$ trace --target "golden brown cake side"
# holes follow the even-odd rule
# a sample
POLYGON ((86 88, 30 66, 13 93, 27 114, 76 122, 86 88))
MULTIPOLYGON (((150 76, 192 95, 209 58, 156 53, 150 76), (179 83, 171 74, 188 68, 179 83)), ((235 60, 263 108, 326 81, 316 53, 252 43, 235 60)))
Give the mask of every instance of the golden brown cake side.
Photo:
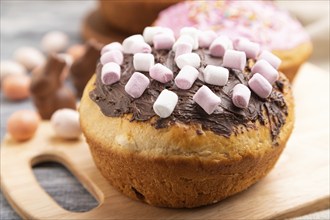
POLYGON ((272 52, 279 57, 282 61, 281 65, 280 66, 279 71, 283 72, 291 82, 292 82, 298 71, 301 65, 307 61, 311 55, 312 53, 313 47, 311 42, 307 42, 307 43, 300 44, 300 45, 292 49, 288 50, 273 50, 272 52))
POLYGON ((187 125, 180 123, 176 123, 166 128, 158 129, 151 125, 151 121, 130 122, 130 115, 125 115, 121 117, 110 117, 103 115, 97 104, 90 99, 89 93, 94 89, 95 75, 87 85, 80 105, 81 125, 92 153, 96 165, 107 180, 116 188, 131 198, 143 201, 152 205, 177 208, 186 207, 194 207, 214 203, 247 188, 265 176, 275 164, 285 145, 292 131, 294 119, 293 112, 293 100, 288 81, 285 80, 283 92, 288 109, 288 113, 285 124, 281 128, 275 144, 270 134, 270 125, 268 120, 263 126, 257 120, 253 128, 242 128, 240 133, 233 134, 228 138, 207 130, 201 135, 197 134, 195 125, 187 125))

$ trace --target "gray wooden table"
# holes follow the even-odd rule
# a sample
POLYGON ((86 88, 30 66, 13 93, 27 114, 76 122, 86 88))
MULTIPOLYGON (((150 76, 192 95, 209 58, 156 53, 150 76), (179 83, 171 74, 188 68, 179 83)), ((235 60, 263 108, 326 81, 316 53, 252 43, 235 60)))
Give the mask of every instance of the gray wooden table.
MULTIPOLYGON (((1 60, 11 58, 15 49, 21 46, 33 46, 39 48, 40 39, 48 30, 59 30, 63 31, 69 35, 71 43, 76 43, 81 41, 80 36, 80 28, 83 17, 91 10, 97 7, 97 2, 89 0, 76 1, 53 1, 23 0, 19 1, 15 0, 1 0, 1 60)), ((97 201, 92 197, 89 194, 66 169, 61 166, 51 163, 47 163, 39 166, 34 169, 35 175, 39 182, 44 188, 60 205, 66 209, 76 211, 86 211, 98 205, 97 201)), ((5 133, 6 127, 6 122, 10 114, 19 109, 34 109, 31 100, 27 100, 20 102, 8 102, 0 93, 1 131, 1 141, 5 133)), ((20 219, 7 202, 1 192, 0 197, 0 219, 20 219)), ((329 219, 329 209, 322 212, 299 218, 300 219, 329 219)))

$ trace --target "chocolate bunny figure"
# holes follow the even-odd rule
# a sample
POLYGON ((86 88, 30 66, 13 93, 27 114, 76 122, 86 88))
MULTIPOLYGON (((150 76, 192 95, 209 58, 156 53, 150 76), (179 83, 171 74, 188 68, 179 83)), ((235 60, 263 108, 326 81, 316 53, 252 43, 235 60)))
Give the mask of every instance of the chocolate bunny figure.
POLYGON ((71 78, 76 89, 78 98, 79 97, 81 97, 84 89, 86 85, 89 80, 93 75, 95 72, 97 64, 100 58, 101 48, 103 46, 96 41, 92 39, 87 42, 85 46, 86 49, 84 54, 72 64, 70 71, 71 73, 71 78))
POLYGON ((59 109, 66 108, 76 109, 76 98, 72 91, 64 85, 61 75, 65 69, 67 65, 65 61, 56 55, 50 55, 45 66, 38 72, 32 75, 32 80, 30 89, 31 91, 33 101, 43 119, 50 119, 52 115, 55 111, 59 109))

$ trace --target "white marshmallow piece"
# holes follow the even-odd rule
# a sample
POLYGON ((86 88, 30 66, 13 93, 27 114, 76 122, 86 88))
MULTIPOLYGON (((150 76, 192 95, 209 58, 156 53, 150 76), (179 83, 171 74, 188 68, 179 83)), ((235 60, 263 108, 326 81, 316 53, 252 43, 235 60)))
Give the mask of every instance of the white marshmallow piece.
POLYGON ((127 54, 144 53, 151 53, 151 47, 145 41, 144 43, 144 39, 142 35, 132 35, 124 40, 122 45, 123 47, 123 52, 127 54))
POLYGON ((280 58, 277 57, 277 56, 270 52, 266 50, 265 50, 259 55, 258 60, 262 60, 262 59, 267 61, 269 63, 276 69, 278 69, 281 63, 282 62, 280 58))
POLYGON ((122 44, 124 50, 125 50, 124 48, 131 47, 131 45, 137 42, 145 42, 143 36, 139 34, 134 35, 130 36, 125 39, 124 40, 122 44))
POLYGON ((193 100, 204 109, 205 112, 210 115, 211 114, 214 112, 217 107, 221 102, 221 98, 214 93, 212 92, 213 91, 206 86, 204 84, 195 94, 193 97, 193 100))
POLYGON ((108 62, 110 63, 106 63, 102 68, 101 73, 101 79, 102 83, 106 85, 110 85, 120 80, 121 74, 121 69, 119 65, 117 63, 113 62, 108 62))
POLYGON ((170 50, 172 47, 175 41, 175 38, 172 36, 168 34, 164 33, 159 33, 161 34, 156 34, 153 39, 153 44, 155 49, 159 50, 161 49, 165 49, 170 50))
POLYGON ((41 40, 41 46, 44 51, 48 53, 57 53, 64 50, 67 46, 69 42, 69 37, 64 33, 60 31, 51 31, 44 35, 42 39, 41 40))
POLYGON ((193 49, 194 45, 194 40, 191 36, 187 35, 183 35, 179 37, 173 45, 172 50, 175 51, 176 51, 177 47, 178 44, 182 43, 186 43, 190 44, 193 49))
POLYGON ((240 51, 230 50, 226 50, 226 51, 223 58, 223 66, 229 68, 235 69, 243 71, 245 67, 246 63, 246 55, 244 52, 240 51))
POLYGON ((79 138, 82 132, 80 126, 79 119, 79 115, 77 111, 70 109, 60 109, 56 111, 55 111, 51 117, 50 122, 54 131, 56 135, 57 136, 64 139, 75 139, 79 138))
POLYGON ((152 49, 151 49, 150 45, 144 42, 138 42, 135 44, 133 44, 131 48, 127 50, 126 51, 124 47, 124 53, 130 54, 141 53, 151 53, 152 49))
POLYGON ((157 34, 162 33, 162 27, 156 26, 154 27, 145 27, 143 31, 143 37, 145 42, 149 44, 152 44, 153 42, 153 37, 157 34))
POLYGON ((202 48, 209 48, 211 44, 217 37, 217 36, 216 32, 215 32, 211 30, 207 30, 209 31, 201 31, 199 34, 198 41, 199 39, 199 47, 202 48))
POLYGON ((175 37, 175 35, 172 29, 167 27, 162 27, 162 33, 168 34, 169 35, 173 37, 174 39, 175 37))
POLYGON ((193 47, 194 50, 198 49, 199 45, 199 30, 195 29, 197 28, 191 27, 185 27, 180 30, 180 36, 187 35, 189 36, 194 40, 193 47))
POLYGON ((196 53, 186 53, 181 55, 176 58, 175 57, 175 61, 178 67, 181 69, 185 66, 188 65, 197 68, 200 66, 201 60, 198 54, 196 53))
POLYGON ((21 47, 14 52, 14 59, 21 64, 28 70, 31 70, 35 68, 44 64, 46 60, 44 56, 41 52, 36 49, 32 47, 21 47))
POLYGON ((117 50, 111 50, 101 55, 100 61, 103 65, 110 62, 114 62, 120 65, 123 63, 123 58, 124 60, 123 53, 121 51, 117 50))
POLYGON ((122 52, 123 52, 123 47, 121 43, 117 42, 112 42, 112 43, 105 45, 101 50, 101 55, 102 55, 107 52, 113 50, 118 50, 122 52))
POLYGON ((178 88, 185 90, 190 89, 197 78, 199 74, 198 70, 195 68, 191 66, 184 66, 179 72, 175 79, 175 83, 178 88))
POLYGON ((204 81, 209 84, 220 86, 223 86, 227 84, 229 75, 229 70, 223 67, 211 65, 207 65, 205 69, 203 71, 204 81))
POLYGON ((139 71, 143 71, 147 72, 154 64, 154 56, 152 54, 144 53, 135 53, 133 57, 133 65, 135 69, 135 70, 139 71))
POLYGON ((173 79, 173 74, 172 70, 171 70, 165 66, 159 63, 156 64, 150 68, 149 73, 150 77, 162 83, 164 83, 168 82, 173 79))
POLYGON ((237 84, 233 89, 232 100, 234 105, 239 108, 244 108, 248 107, 249 102, 251 94, 251 93, 250 89, 246 86, 242 84, 237 84))
POLYGON ((145 42, 151 45, 153 44, 153 39, 155 35, 160 34, 166 34, 171 37, 174 38, 174 34, 172 30, 168 28, 164 27, 156 26, 152 27, 146 27, 143 32, 143 37, 145 42))
POLYGON ((191 53, 192 51, 192 45, 189 43, 183 42, 179 42, 176 46, 175 54, 175 58, 176 58, 181 55, 184 54, 191 53))
POLYGON ((164 89, 157 98, 154 104, 153 105, 154 112, 160 117, 162 118, 166 118, 170 116, 174 110, 176 106, 178 101, 178 97, 176 93, 173 92, 166 89, 164 89))
POLYGON ((125 90, 128 94, 134 98, 139 98, 144 92, 149 85, 150 82, 148 78, 143 74, 135 71, 125 86, 125 90))
POLYGON ((231 40, 228 37, 224 36, 219 36, 221 37, 217 37, 211 44, 209 48, 210 52, 211 55, 215 57, 223 57, 226 51, 232 49, 233 49, 233 44, 231 40))

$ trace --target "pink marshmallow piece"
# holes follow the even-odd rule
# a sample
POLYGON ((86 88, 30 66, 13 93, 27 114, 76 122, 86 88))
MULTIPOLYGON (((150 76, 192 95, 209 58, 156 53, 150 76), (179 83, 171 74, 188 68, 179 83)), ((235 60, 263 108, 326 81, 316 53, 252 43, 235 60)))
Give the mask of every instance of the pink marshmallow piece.
POLYGON ((139 53, 151 53, 152 49, 151 49, 150 45, 144 42, 139 42, 135 44, 132 47, 132 54, 139 53))
POLYGON ((258 60, 254 65, 251 70, 252 73, 258 73, 260 74, 268 80, 270 84, 272 84, 278 79, 279 75, 277 70, 271 65, 266 61, 264 60, 258 60))
POLYGON ((150 68, 149 73, 150 77, 162 83, 164 83, 168 82, 173 79, 173 73, 170 69, 163 65, 159 63, 156 64, 150 68))
POLYGON ((211 44, 209 48, 210 54, 215 57, 223 57, 226 51, 227 50, 232 49, 233 46, 231 40, 228 38, 223 36, 219 36, 221 37, 216 38, 211 44))
POLYGON ((109 44, 108 44, 103 47, 101 51, 101 55, 102 55, 107 52, 113 50, 118 50, 122 52, 123 52, 123 48, 122 44, 121 44, 118 42, 113 42, 109 44))
POLYGON ((171 35, 164 33, 159 33, 161 34, 156 34, 153 38, 153 44, 155 49, 165 49, 170 50, 172 47, 175 41, 174 37, 171 35))
POLYGON ((245 108, 248 106, 251 94, 251 93, 250 89, 246 86, 242 84, 237 84, 233 89, 232 100, 234 105, 239 108, 245 108))
POLYGON ((248 84, 252 91, 256 93, 259 97, 263 98, 267 98, 271 93, 272 92, 272 88, 271 84, 267 81, 268 80, 258 73, 257 73, 252 76, 252 77, 248 82, 248 84))
POLYGON ((175 79, 175 83, 178 88, 185 90, 190 89, 197 78, 199 74, 198 70, 196 68, 187 65, 183 67, 178 74, 175 79))
POLYGON ((226 50, 226 48, 221 44, 213 44, 215 45, 211 45, 210 48, 210 53, 212 56, 219 57, 223 57, 226 50))
POLYGON ((102 83, 106 85, 110 85, 120 80, 121 73, 121 69, 119 65, 117 63, 113 62, 108 62, 110 63, 106 63, 102 68, 101 73, 101 79, 102 83))
POLYGON ((234 49, 236 50, 245 52, 245 53, 248 58, 252 58, 254 59, 259 55, 260 51, 260 45, 256 43, 252 42, 248 40, 238 39, 234 44, 234 49))
POLYGON ((191 53, 192 51, 192 44, 185 42, 179 42, 176 47, 175 54, 175 58, 176 58, 181 55, 184 54, 191 53))
POLYGON ((139 98, 144 92, 149 85, 150 82, 148 78, 143 74, 139 72, 134 72, 133 74, 125 86, 125 90, 128 94, 134 98, 139 98))
POLYGON ((245 67, 246 63, 246 55, 244 52, 232 50, 227 50, 224 55, 223 60, 223 66, 226 67, 243 71, 245 67))
POLYGON ((194 94, 193 99, 196 103, 202 107, 207 114, 212 114, 220 103, 221 103, 221 98, 211 91, 207 86, 204 85, 194 94))
POLYGON ((114 49, 116 50, 111 50, 101 55, 101 56, 100 60, 103 65, 110 62, 114 62, 120 65, 122 64, 123 60, 123 53, 121 51, 114 49))
POLYGON ((202 48, 209 48, 212 42, 217 38, 217 34, 213 31, 211 30, 207 30, 209 31, 204 31, 200 32, 198 39, 199 43, 199 47, 202 48))
POLYGON ((262 59, 267 61, 269 63, 276 69, 278 69, 281 63, 282 62, 280 58, 277 57, 277 56, 270 52, 266 50, 265 50, 259 55, 258 60, 262 60, 262 59))

